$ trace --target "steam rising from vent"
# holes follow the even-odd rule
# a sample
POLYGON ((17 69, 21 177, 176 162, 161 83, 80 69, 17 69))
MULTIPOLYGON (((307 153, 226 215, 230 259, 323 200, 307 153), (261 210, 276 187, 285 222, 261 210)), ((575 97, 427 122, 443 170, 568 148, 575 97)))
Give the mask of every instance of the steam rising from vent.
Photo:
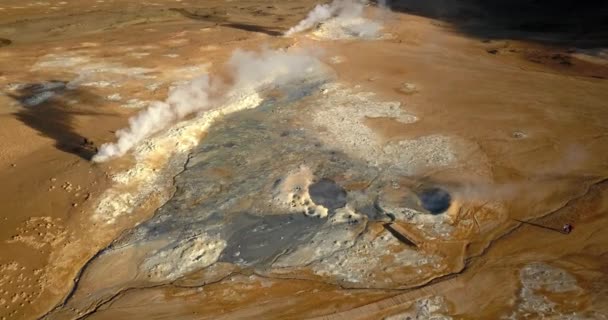
POLYGON ((202 112, 217 108, 229 101, 248 93, 258 92, 269 87, 278 86, 310 77, 316 73, 323 71, 323 66, 314 53, 305 51, 288 52, 277 50, 264 50, 260 53, 238 50, 233 53, 228 65, 233 84, 229 85, 220 78, 212 78, 207 75, 201 76, 184 85, 171 90, 165 102, 158 101, 154 102, 145 110, 129 119, 129 127, 119 130, 116 134, 118 142, 103 144, 92 160, 96 162, 103 162, 123 155, 138 143, 188 115, 197 112, 202 112))
POLYGON ((317 57, 321 53, 317 51, 300 51, 288 52, 277 50, 265 50, 259 53, 237 49, 233 54, 228 64, 230 68, 231 72, 234 76, 235 82, 233 90, 243 90, 250 89, 259 90, 269 86, 280 86, 295 81, 301 80, 321 71, 324 67, 317 57))
POLYGON ((367 1, 357 0, 335 0, 329 4, 318 5, 309 13, 305 19, 301 21, 295 26, 289 29, 285 34, 286 36, 290 36, 296 33, 304 31, 315 27, 321 23, 334 17, 347 18, 356 18, 362 16, 364 5, 367 1))

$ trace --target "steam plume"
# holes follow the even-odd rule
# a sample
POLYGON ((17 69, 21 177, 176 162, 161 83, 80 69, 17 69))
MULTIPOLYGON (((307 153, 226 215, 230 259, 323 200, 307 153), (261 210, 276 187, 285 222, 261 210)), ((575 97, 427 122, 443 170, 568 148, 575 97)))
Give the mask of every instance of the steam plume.
POLYGON ((389 5, 389 0, 378 0, 378 5, 381 9, 382 8, 388 9, 390 4, 389 5))
POLYGON ((365 1, 359 0, 335 0, 329 4, 318 5, 309 13, 305 19, 301 21, 295 26, 290 29, 284 34, 288 36, 310 29, 335 16, 347 18, 361 17, 363 10, 365 1))
POLYGON ((229 70, 234 83, 230 86, 225 84, 224 80, 204 75, 199 77, 186 84, 171 91, 165 102, 155 101, 146 109, 129 119, 129 127, 119 130, 116 134, 118 140, 114 143, 103 144, 92 160, 96 162, 103 162, 123 155, 138 143, 188 115, 197 112, 203 112, 220 106, 240 91, 252 90, 259 91, 271 86, 278 86, 309 77, 312 73, 322 71, 323 66, 314 53, 303 51, 288 52, 275 50, 264 50, 258 53, 249 51, 236 50, 233 54, 228 64, 229 70))

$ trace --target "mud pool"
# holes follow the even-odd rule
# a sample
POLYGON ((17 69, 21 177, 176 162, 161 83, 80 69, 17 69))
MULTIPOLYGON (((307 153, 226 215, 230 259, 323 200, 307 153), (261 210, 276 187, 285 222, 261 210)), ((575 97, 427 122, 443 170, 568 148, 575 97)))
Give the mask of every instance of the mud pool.
MULTIPOLYGON (((414 248, 401 242, 381 226, 388 221, 413 222, 426 233, 445 238, 466 227, 466 223, 450 221, 446 218, 451 196, 443 189, 420 189, 415 181, 401 185, 398 178, 407 166, 425 169, 415 162, 380 164, 355 148, 339 149, 323 141, 323 128, 312 120, 323 104, 340 103, 359 111, 350 123, 341 124, 343 136, 355 131, 364 118, 381 112, 382 103, 368 94, 352 103, 332 82, 299 83, 280 88, 284 94, 266 99, 257 108, 228 115, 211 127, 202 141, 189 155, 182 171, 174 179, 176 193, 150 219, 119 238, 87 266, 66 306, 56 311, 61 317, 69 310, 79 315, 87 314, 87 306, 96 301, 104 301, 131 287, 146 287, 175 281, 221 265, 224 271, 211 274, 212 279, 199 279, 204 282, 229 276, 238 270, 269 277, 313 279, 352 288, 396 289, 414 286, 460 270, 465 251, 448 258, 437 249, 430 250, 414 248), (400 193, 398 204, 388 199, 387 191, 400 193), (112 281, 97 281, 111 276, 112 281), (339 94, 328 93, 329 87, 339 94), (116 269, 129 271, 115 274, 116 269), (113 267, 107 268, 109 260, 113 267)), ((412 147, 394 155, 394 159, 415 159, 420 150, 412 147)), ((370 145, 383 148, 378 138, 369 133, 370 145)), ((390 107, 397 118, 402 110, 398 104, 390 107)), ((325 117, 323 124, 340 119, 325 117)), ((356 140, 358 136, 350 135, 343 138, 356 140)), ((440 154, 447 149, 431 150, 440 154)))
POLYGON ((6 0, 0 7, 0 203, 0 319, 298 319, 302 318, 343 319, 604 319, 608 315, 606 259, 608 193, 606 112, 608 66, 605 46, 604 25, 585 24, 589 30, 534 30, 540 14, 517 9, 518 19, 534 21, 518 30, 476 18, 505 12, 475 1, 457 1, 453 8, 444 1, 392 1, 391 10, 374 1, 180 1, 139 2, 116 0, 94 2, 6 0), (160 104, 166 112, 126 140, 127 146, 91 161, 104 145, 113 146, 122 127, 132 129, 131 120, 160 104), (570 234, 554 232, 566 224, 575 226, 570 234))

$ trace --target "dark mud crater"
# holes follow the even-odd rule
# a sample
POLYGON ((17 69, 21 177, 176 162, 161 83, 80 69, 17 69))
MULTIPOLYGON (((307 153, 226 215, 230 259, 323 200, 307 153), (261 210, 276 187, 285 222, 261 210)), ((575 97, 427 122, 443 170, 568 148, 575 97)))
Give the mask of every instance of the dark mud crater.
POLYGON ((309 193, 312 200, 315 204, 321 205, 325 207, 330 210, 334 210, 345 206, 347 202, 347 192, 339 185, 331 179, 324 178, 319 181, 314 183, 309 186, 309 193))
POLYGON ((439 214, 443 213, 450 207, 452 200, 451 195, 445 190, 436 186, 431 188, 424 189, 418 194, 421 204, 421 206, 432 214, 439 214))

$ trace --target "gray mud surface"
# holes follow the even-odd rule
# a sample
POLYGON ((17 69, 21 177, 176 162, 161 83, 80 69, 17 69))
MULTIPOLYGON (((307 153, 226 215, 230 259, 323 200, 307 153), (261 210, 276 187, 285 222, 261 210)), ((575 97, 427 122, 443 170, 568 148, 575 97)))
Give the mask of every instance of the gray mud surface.
POLYGON ((387 199, 383 195, 385 190, 394 188, 400 167, 370 164, 364 157, 357 159, 322 142, 316 127, 309 122, 321 96, 321 82, 282 88, 283 94, 266 100, 257 108, 228 115, 212 126, 203 140, 190 154, 182 172, 174 178, 176 191, 171 199, 157 211, 153 217, 126 233, 89 263, 66 305, 84 315, 91 306, 110 300, 129 288, 142 288, 174 282, 194 276, 208 283, 205 274, 212 274, 213 279, 226 277, 238 269, 268 277, 313 279, 352 288, 406 288, 455 271, 443 257, 430 252, 420 252, 404 244, 381 226, 388 221, 414 221, 415 216, 427 216, 434 220, 432 232, 450 230, 441 216, 434 216, 422 206, 415 192, 406 192, 402 197, 387 199), (98 279, 106 277, 108 263, 121 270, 129 270, 105 283, 98 279), (205 273, 208 268, 225 264, 233 266, 216 272, 205 273), (356 189, 348 186, 364 184, 356 189))
MULTIPOLYGON (((360 161, 351 159, 339 151, 326 148, 315 138, 315 134, 301 128, 295 128, 289 124, 304 106, 289 104, 289 100, 276 103, 271 101, 256 109, 229 116, 212 128, 204 140, 190 156, 183 172, 175 178, 177 190, 172 199, 161 208, 153 218, 143 224, 119 241, 121 247, 159 240, 172 239, 167 248, 182 240, 204 234, 223 239, 227 244, 218 261, 233 263, 243 267, 266 268, 280 255, 288 254, 295 248, 306 244, 323 229, 324 224, 335 214, 335 210, 346 206, 350 201, 355 207, 355 211, 367 212, 372 220, 382 218, 373 208, 374 192, 348 192, 332 178, 357 173, 349 179, 355 181, 373 181, 379 174, 379 170, 360 161), (328 218, 311 217, 304 212, 292 212, 290 208, 281 206, 274 198, 278 186, 288 173, 304 165, 311 169, 316 177, 309 190, 312 202, 330 209, 328 218)), ((362 220, 356 223, 366 223, 362 220)))

